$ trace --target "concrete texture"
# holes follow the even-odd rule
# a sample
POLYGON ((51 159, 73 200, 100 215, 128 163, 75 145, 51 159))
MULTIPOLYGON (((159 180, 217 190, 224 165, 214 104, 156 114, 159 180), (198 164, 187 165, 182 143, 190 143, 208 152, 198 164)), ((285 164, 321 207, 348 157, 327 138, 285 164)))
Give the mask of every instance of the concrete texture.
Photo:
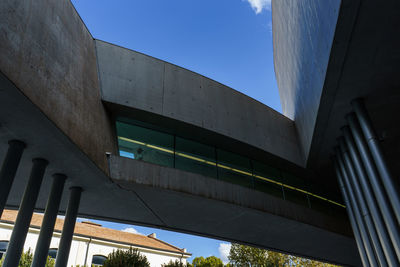
POLYGON ((360 265, 356 247, 347 221, 325 215, 307 208, 246 188, 196 174, 117 156, 110 156, 110 163, 111 177, 115 183, 123 188, 137 192, 163 222, 165 228, 211 236, 215 238, 233 241, 307 257, 326 260, 337 263, 356 266, 360 265), (186 214, 178 217, 177 214, 186 214))
POLYGON ((34 103, 77 145, 104 171, 108 171, 104 151, 116 152, 112 132, 112 126, 100 100, 99 85, 97 73, 95 49, 93 39, 69 0, 51 1, 21 1, 5 0, 0 2, 0 70, 34 103))
POLYGON ((307 160, 312 140, 327 68, 341 2, 340 0, 300 0, 296 1, 288 0, 273 0, 272 7, 274 62, 276 75, 284 114, 294 120, 304 156, 307 160))
POLYGON ((69 195, 69 186, 79 186, 83 188, 81 203, 79 210, 79 215, 85 217, 119 221, 137 222, 157 225, 162 223, 158 219, 134 193, 123 190, 112 182, 82 150, 77 146, 51 121, 45 115, 42 111, 26 97, 0 72, 0 163, 4 158, 8 147, 7 141, 13 139, 21 140, 27 144, 7 201, 7 208, 18 208, 29 176, 33 158, 43 158, 49 161, 37 202, 35 206, 36 210, 44 211, 53 179, 51 174, 58 173, 64 173, 67 177, 60 207, 61 214, 65 212, 69 195))
POLYGON ((96 46, 101 87, 103 101, 132 109, 130 117, 135 117, 137 110, 160 115, 167 119, 171 119, 205 129, 231 138, 263 150, 269 153, 303 167, 303 158, 300 152, 296 133, 293 121, 255 100, 228 87, 188 70, 139 53, 100 41, 96 41, 96 46))
MULTIPOLYGON (((60 209, 65 212, 68 186, 80 186, 84 188, 79 216, 139 224, 220 238, 349 265, 359 265, 355 244, 348 231, 346 223, 254 191, 196 175, 152 165, 112 157, 107 161, 105 152, 117 153, 113 121, 102 106, 104 102, 116 116, 138 117, 171 125, 174 131, 187 130, 197 139, 208 139, 224 148, 236 147, 250 158, 267 158, 268 162, 279 168, 292 169, 309 174, 303 167, 305 158, 300 149, 296 128, 301 133, 303 145, 308 136, 293 121, 256 101, 221 84, 184 69, 139 53, 98 41, 94 41, 69 1, 26 0, 19 1, 3 0, 0 5, 0 163, 4 157, 9 139, 20 139, 28 144, 7 203, 8 207, 18 207, 29 173, 32 158, 43 157, 50 161, 36 205, 36 210, 43 210, 49 193, 52 173, 65 173, 68 177, 60 209), (116 158, 120 169, 111 167, 113 179, 107 176, 109 166, 116 158), (199 217, 200 211, 207 215, 199 217), (175 216, 184 213, 188 216, 175 216), (137 173, 146 174, 139 177, 137 173)), ((314 105, 308 115, 314 116, 314 105)), ((380 50, 388 61, 391 57, 380 50)), ((395 23, 393 17, 387 24, 395 23)))
POLYGON ((400 39, 398 32, 400 25, 399 15, 400 9, 400 3, 394 0, 386 1, 384 6, 373 0, 363 0, 358 1, 348 0, 342 1, 329 60, 324 84, 312 139, 307 161, 307 168, 315 173, 317 177, 324 177, 324 183, 333 189, 338 187, 329 156, 337 142, 336 138, 342 134, 340 128, 346 124, 345 115, 352 111, 350 100, 362 96, 365 100, 366 106, 375 127, 388 160, 389 166, 396 177, 400 177, 400 153, 400 131, 398 125, 394 122, 396 114, 400 114, 400 76, 397 70, 400 63, 400 39))

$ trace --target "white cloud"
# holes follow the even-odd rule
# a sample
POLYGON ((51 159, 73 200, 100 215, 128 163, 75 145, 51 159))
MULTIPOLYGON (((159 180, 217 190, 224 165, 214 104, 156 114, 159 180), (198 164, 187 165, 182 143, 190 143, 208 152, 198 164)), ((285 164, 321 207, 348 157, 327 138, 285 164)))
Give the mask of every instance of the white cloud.
POLYGON ((131 227, 127 227, 127 228, 121 230, 121 231, 135 234, 144 235, 143 233, 138 232, 135 228, 131 227))
POLYGON ((227 264, 229 261, 228 257, 231 246, 231 244, 229 243, 220 243, 218 248, 221 260, 222 260, 224 264, 227 264))
POLYGON ((271 0, 247 0, 255 12, 257 14, 261 13, 264 9, 267 10, 271 10, 271 0))

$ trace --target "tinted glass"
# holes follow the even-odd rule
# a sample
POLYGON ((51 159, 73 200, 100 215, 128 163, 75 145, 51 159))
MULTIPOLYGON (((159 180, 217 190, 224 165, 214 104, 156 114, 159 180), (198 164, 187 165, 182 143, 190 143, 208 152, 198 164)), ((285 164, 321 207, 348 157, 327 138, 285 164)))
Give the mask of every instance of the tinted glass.
POLYGON ((277 197, 279 198, 283 198, 283 193, 281 184, 281 179, 279 170, 271 167, 267 165, 256 161, 252 161, 255 185, 255 189, 277 197))
POLYGON ((0 241, 0 251, 6 252, 5 251, 7 250, 8 244, 10 242, 6 241, 0 241))
POLYGON ((244 186, 249 187, 254 187, 251 164, 249 159, 238 155, 233 153, 218 149, 217 151, 218 171, 218 178, 222 180, 244 186))
POLYGON ((3 256, 3 254, 4 256, 7 249, 8 245, 9 242, 7 241, 0 241, 0 260, 3 256))
POLYGON ((92 259, 92 264, 97 266, 101 266, 105 263, 104 262, 107 258, 107 257, 100 255, 94 255, 92 259))
POLYGON ((215 178, 217 177, 217 172, 215 158, 215 151, 214 147, 202 144, 182 138, 176 136, 176 142, 175 167, 179 169, 215 178))
POLYGON ((310 185, 305 182, 306 180, 295 176, 287 172, 233 153, 183 138, 164 133, 156 130, 152 130, 154 126, 143 125, 136 121, 137 125, 120 122, 116 123, 120 156, 126 157, 137 160, 140 160, 164 166, 176 168, 186 171, 203 175, 254 189, 307 207, 326 212, 338 209, 343 213, 346 211, 339 205, 343 203, 339 195, 331 195, 325 191, 320 186, 310 185))
POLYGON ((117 127, 118 143, 121 156, 126 156, 135 159, 166 166, 173 167, 174 157, 173 149, 174 139, 172 135, 167 134, 141 127, 120 122, 117 122, 117 127))

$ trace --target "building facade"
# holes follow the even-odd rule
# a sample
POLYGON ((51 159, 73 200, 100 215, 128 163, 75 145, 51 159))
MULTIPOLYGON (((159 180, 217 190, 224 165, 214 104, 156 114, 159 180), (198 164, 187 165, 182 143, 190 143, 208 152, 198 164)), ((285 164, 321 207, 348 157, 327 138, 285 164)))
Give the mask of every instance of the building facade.
MULTIPOLYGON (((155 234, 146 236, 105 228, 98 224, 93 223, 89 221, 84 221, 76 223, 69 256, 67 266, 74 266, 78 265, 83 266, 101 266, 103 262, 109 254, 118 249, 125 250, 131 248, 137 249, 141 254, 145 256, 149 262, 151 267, 159 267, 163 264, 177 260, 185 264, 187 259, 192 255, 184 250, 157 239, 155 234)), ((0 258, 5 256, 6 251, 14 226, 17 215, 17 211, 13 210, 5 210, 2 215, 0 222, 0 253, 4 254, 0 258)), ((23 250, 25 252, 29 250, 34 254, 43 218, 43 214, 34 213, 24 245, 23 250)), ((55 259, 59 246, 62 226, 65 220, 58 218, 55 227, 51 241, 48 255, 55 259)))

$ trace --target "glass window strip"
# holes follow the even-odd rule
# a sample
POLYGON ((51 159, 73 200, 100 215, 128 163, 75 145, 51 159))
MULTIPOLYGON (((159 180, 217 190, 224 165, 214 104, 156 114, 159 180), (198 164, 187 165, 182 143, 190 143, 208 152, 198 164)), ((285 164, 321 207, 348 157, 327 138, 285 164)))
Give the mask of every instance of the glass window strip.
POLYGON ((202 159, 198 157, 189 155, 185 153, 177 152, 172 150, 149 144, 121 136, 117 136, 119 140, 130 142, 151 148, 164 152, 196 161, 221 168, 241 174, 259 179, 272 183, 282 186, 282 187, 297 191, 302 193, 325 201, 343 208, 346 208, 346 206, 337 202, 307 191, 287 184, 281 183, 271 179, 235 168, 230 167, 219 163, 206 160, 202 159))

